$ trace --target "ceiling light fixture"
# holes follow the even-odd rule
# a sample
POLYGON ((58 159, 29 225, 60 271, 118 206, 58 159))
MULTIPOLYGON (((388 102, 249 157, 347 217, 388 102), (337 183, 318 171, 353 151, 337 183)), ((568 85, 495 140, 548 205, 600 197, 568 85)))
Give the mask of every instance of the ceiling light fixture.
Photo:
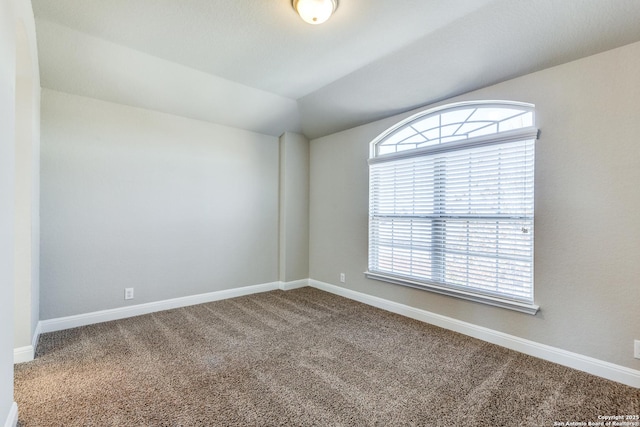
POLYGON ((294 8, 305 22, 316 25, 323 23, 328 20, 338 7, 338 0, 291 0, 294 8))

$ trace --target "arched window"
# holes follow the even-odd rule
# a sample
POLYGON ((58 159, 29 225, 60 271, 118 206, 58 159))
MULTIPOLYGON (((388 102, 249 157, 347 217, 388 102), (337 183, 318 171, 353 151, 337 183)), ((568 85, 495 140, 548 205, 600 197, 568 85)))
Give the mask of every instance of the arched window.
POLYGON ((534 145, 538 132, 535 126, 534 105, 501 101, 484 101, 453 104, 420 113, 397 124, 382 134, 371 143, 369 229, 369 260, 367 277, 411 286, 535 314, 538 309, 533 300, 534 154, 534 145))

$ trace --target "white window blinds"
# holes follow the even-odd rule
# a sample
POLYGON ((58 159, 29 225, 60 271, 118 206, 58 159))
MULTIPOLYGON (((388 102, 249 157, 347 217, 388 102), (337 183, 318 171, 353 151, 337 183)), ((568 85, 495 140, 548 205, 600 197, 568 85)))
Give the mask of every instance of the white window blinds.
POLYGON ((485 295, 491 304, 498 300, 506 300, 527 305, 533 305, 534 151, 534 144, 538 131, 528 124, 533 122, 533 110, 529 108, 502 108, 493 104, 483 109, 483 105, 439 111, 437 115, 420 116, 395 129, 377 142, 370 165, 369 269, 370 277, 432 289, 446 289, 467 297, 471 295, 485 295), (454 112, 462 123, 453 123, 448 119, 447 126, 475 130, 471 118, 482 116, 485 123, 494 116, 495 131, 467 137, 464 133, 450 132, 445 141, 421 141, 416 121, 429 121, 438 128, 446 114, 454 112), (410 150, 396 147, 409 137, 414 145, 410 150), (513 117, 519 117, 525 126, 514 130, 513 117), (507 131, 499 132, 500 121, 509 121, 510 125, 507 131), (395 144, 389 144, 389 137, 397 139, 395 144), (396 137, 404 132, 403 138, 396 137))

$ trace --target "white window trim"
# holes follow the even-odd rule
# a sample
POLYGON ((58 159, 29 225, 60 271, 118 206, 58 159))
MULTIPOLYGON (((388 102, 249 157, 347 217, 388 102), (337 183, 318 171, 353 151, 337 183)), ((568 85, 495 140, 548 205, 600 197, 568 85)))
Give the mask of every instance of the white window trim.
POLYGON ((379 155, 368 160, 369 165, 384 162, 435 154, 439 152, 448 152, 482 146, 487 146, 514 141, 520 141, 526 139, 537 139, 540 131, 535 127, 527 127, 525 128, 502 132, 498 134, 485 135, 458 141, 435 145, 422 148, 379 155))
MULTIPOLYGON (((392 126, 375 138, 370 144, 370 160, 385 155, 377 155, 376 148, 381 141, 385 139, 399 129, 419 118, 441 112, 458 110, 476 106, 493 107, 502 107, 511 106, 534 111, 534 104, 512 101, 486 100, 488 101, 468 101, 448 104, 440 106, 427 110, 419 112, 403 120, 392 126)), ((507 132, 501 132, 501 134, 507 132)))
POLYGON ((529 304, 517 301, 511 301, 504 298, 496 298, 486 295, 468 292, 450 287, 445 287, 430 283, 413 281, 408 279, 381 273, 366 271, 365 276, 370 279, 411 287, 466 300, 517 311, 532 315, 536 315, 540 308, 537 304, 529 304))
MULTIPOLYGON (((399 129, 419 118, 441 112, 449 111, 477 106, 490 107, 516 107, 533 110, 534 106, 530 104, 507 101, 472 101, 446 105, 421 112, 401 121, 384 132, 371 142, 369 164, 373 164, 433 154, 440 152, 457 150, 527 139, 539 139, 539 130, 534 126, 487 135, 410 150, 378 155, 377 149, 378 144, 399 129)), ((493 296, 477 292, 471 292, 451 286, 444 286, 427 280, 415 281, 405 277, 386 273, 367 271, 364 273, 367 278, 415 288, 449 296, 533 315, 539 311, 540 307, 534 303, 512 300, 504 296, 493 296)))

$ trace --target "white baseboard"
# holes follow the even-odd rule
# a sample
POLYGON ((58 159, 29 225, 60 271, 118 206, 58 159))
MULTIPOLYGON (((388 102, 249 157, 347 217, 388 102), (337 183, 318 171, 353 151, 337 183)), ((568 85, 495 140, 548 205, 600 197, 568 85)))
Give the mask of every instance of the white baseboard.
POLYGON ((315 280, 310 279, 309 283, 312 287, 417 320, 431 324, 526 354, 601 377, 640 389, 640 371, 618 365, 536 342, 462 321, 373 296, 315 280))
POLYGON ((309 279, 300 279, 302 280, 298 280, 289 282, 280 282, 279 289, 286 291, 300 288, 309 286, 309 279))
POLYGON ((41 322, 38 322, 34 331, 31 345, 22 347, 14 348, 14 364, 19 363, 28 362, 34 359, 41 330, 41 322))
POLYGON ((33 345, 26 346, 14 348, 14 353, 13 360, 14 364, 26 362, 33 360, 35 351, 34 351, 33 345))
POLYGON ((126 318, 166 310, 248 295, 280 289, 280 282, 272 282, 263 284, 225 290, 167 300, 105 310, 64 317, 45 320, 39 322, 39 332, 45 333, 98 323, 126 318))
POLYGON ((8 416, 4 425, 6 427, 16 427, 18 422, 18 407, 16 402, 13 402, 9 412, 8 416))

